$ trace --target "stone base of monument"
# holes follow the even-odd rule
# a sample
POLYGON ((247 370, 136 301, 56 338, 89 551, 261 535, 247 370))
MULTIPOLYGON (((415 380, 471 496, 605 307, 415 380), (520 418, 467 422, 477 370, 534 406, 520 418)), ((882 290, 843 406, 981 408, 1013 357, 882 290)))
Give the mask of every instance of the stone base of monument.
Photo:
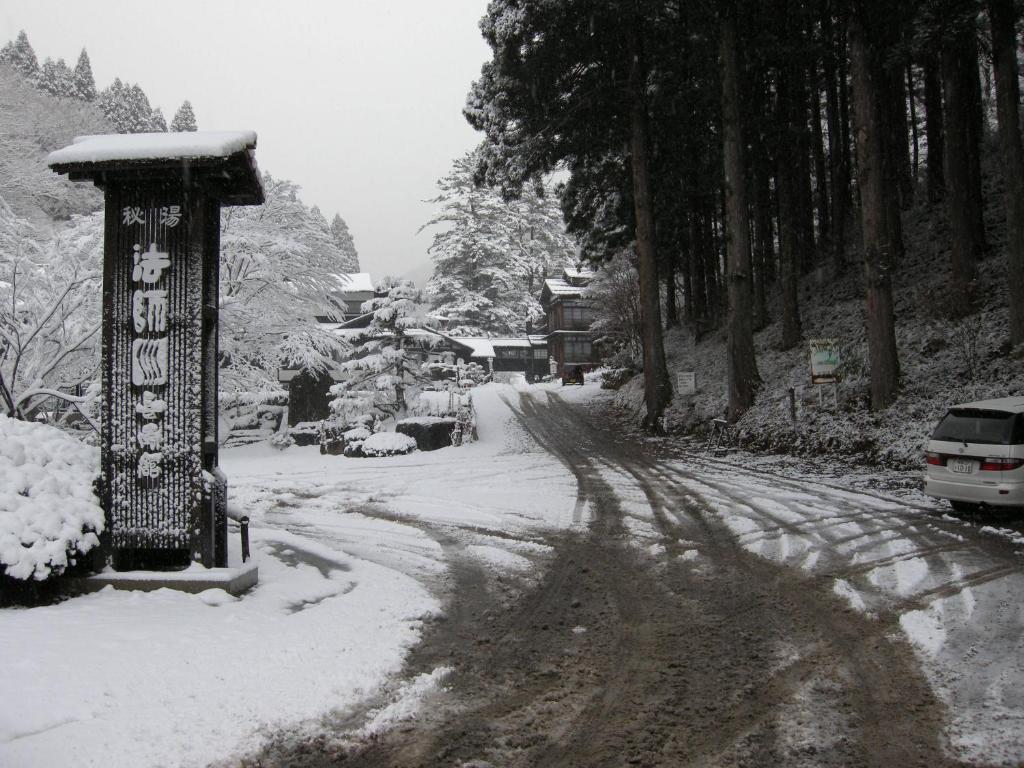
POLYGON ((240 595, 258 583, 258 568, 256 562, 251 559, 245 563, 234 567, 208 568, 195 564, 178 571, 119 571, 108 570, 89 576, 72 579, 73 588, 85 592, 95 592, 110 586, 119 590, 131 590, 150 591, 163 588, 167 588, 195 594, 211 589, 221 589, 232 595, 240 595))

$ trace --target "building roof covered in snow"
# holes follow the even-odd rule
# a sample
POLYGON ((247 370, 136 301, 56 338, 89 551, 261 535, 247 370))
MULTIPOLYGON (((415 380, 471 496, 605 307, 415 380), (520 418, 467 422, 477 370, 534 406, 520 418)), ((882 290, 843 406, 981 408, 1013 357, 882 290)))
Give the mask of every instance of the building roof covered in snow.
POLYGON ((349 273, 336 275, 339 281, 339 290, 344 293, 353 292, 368 292, 372 293, 376 290, 370 273, 349 273))
POLYGON ((475 337, 448 337, 453 341, 471 350, 472 357, 481 358, 492 358, 496 356, 491 339, 475 337))
POLYGON ((494 348, 527 348, 531 346, 530 340, 526 336, 520 337, 491 338, 490 341, 494 348))

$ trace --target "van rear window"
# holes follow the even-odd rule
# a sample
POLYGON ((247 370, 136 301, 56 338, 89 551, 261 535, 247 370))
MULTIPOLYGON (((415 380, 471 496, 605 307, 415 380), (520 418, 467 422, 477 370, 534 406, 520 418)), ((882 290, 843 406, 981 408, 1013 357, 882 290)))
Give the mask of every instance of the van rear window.
POLYGON ((982 409, 952 409, 939 423, 932 436, 932 440, 985 444, 1006 445, 1024 441, 1021 435, 1021 421, 1016 414, 982 409))

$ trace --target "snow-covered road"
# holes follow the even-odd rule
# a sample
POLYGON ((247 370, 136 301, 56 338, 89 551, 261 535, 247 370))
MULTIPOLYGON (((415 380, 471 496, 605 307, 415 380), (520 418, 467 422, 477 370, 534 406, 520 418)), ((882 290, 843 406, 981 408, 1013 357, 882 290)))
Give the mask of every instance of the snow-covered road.
POLYGON ((544 765, 605 748, 667 766, 684 753, 714 765, 755 757, 764 764, 839 765, 873 756, 894 759, 947 747, 954 762, 1014 765, 1024 760, 1024 538, 947 517, 934 505, 814 476, 780 476, 735 456, 720 460, 655 442, 639 443, 595 420, 594 389, 488 386, 476 391, 481 441, 468 446, 387 459, 321 457, 316 449, 254 446, 224 453, 234 507, 250 514, 262 583, 239 601, 217 593, 99 593, 42 609, 0 611, 0 688, 18 695, 0 697, 0 766, 117 766, 274 764, 319 765, 332 751, 369 748, 354 765, 401 765, 413 745, 425 764, 449 765, 437 744, 458 744, 466 758, 499 758, 514 766, 544 754, 544 765), (434 714, 392 731, 427 699, 434 714))

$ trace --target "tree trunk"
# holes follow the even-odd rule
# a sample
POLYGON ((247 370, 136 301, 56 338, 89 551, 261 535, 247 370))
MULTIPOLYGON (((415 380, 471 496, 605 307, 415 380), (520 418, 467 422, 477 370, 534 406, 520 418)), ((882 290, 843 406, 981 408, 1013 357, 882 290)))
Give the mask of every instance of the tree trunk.
POLYGON ((1010 322, 1010 343, 1015 346, 1024 342, 1024 150, 1021 139, 1019 120, 1019 89, 1016 51, 1015 14, 1013 0, 987 0, 991 29, 1001 160, 1005 182, 1005 205, 1007 217, 1007 264, 1010 322))
POLYGON ((973 25, 963 25, 955 31, 955 44, 948 46, 942 53, 942 67, 945 115, 945 178, 947 190, 947 207, 951 230, 951 272, 948 303, 953 316, 969 314, 973 299, 972 293, 981 246, 977 239, 972 202, 973 173, 971 167, 971 154, 978 152, 978 146, 972 146, 973 129, 971 76, 975 77, 976 61, 965 60, 971 49, 970 39, 974 34, 973 25))
POLYGON ((671 257, 666 260, 666 265, 664 281, 665 285, 666 323, 666 327, 673 327, 679 325, 679 320, 677 304, 676 277, 676 263, 674 258, 671 257))
POLYGON ((817 215, 819 246, 823 252, 828 250, 828 240, 831 232, 830 221, 830 205, 828 195, 828 175, 825 156, 824 138, 822 126, 821 93, 818 84, 818 74, 816 67, 812 69, 811 90, 812 145, 813 149, 815 184, 815 195, 817 215))
POLYGON ((629 79, 630 92, 631 162, 640 291, 646 414, 643 425, 650 431, 658 431, 662 414, 670 401, 672 394, 663 345, 659 285, 655 244, 655 232, 651 194, 651 183, 648 166, 647 109, 645 97, 646 71, 641 49, 641 32, 639 28, 639 10, 630 34, 631 60, 629 79))
POLYGON ((918 181, 920 154, 919 130, 917 116, 916 96, 917 92, 912 63, 908 62, 906 66, 906 84, 908 96, 909 111, 912 146, 911 175, 915 188, 918 181))
POLYGON ((848 139, 841 116, 839 78, 836 52, 842 48, 836 39, 831 12, 827 3, 822 16, 823 33, 825 37, 824 70, 826 97, 826 115, 829 145, 829 166, 831 181, 831 220, 832 228, 830 234, 833 261, 837 272, 842 273, 846 268, 845 251, 845 227, 850 209, 850 172, 846 147, 842 143, 848 139))
POLYGON ((750 230, 747 200, 744 151, 739 105, 739 65, 734 4, 730 4, 723 14, 721 25, 722 117, 727 246, 728 316, 727 353, 728 373, 728 414, 731 421, 737 419, 753 405, 759 380, 753 343, 750 230))
POLYGON ((703 250, 703 237, 701 229, 699 202, 692 198, 689 220, 689 242, 690 246, 689 259, 690 289, 688 296, 688 301, 690 316, 695 323, 695 328, 706 321, 708 312, 707 305, 707 297, 703 250))
POLYGON ((778 105, 781 136, 777 152, 777 184, 780 251, 779 266, 782 297, 782 330, 781 345, 783 349, 791 349, 800 341, 801 335, 798 283, 800 272, 799 204, 795 178, 797 170, 796 155, 791 129, 793 124, 792 81, 784 68, 779 73, 778 86, 778 105))
POLYGON ((888 103, 890 107, 889 114, 889 126, 890 138, 887 143, 891 151, 894 179, 898 193, 898 209, 907 210, 912 204, 914 191, 911 167, 909 126, 908 125, 906 85, 904 79, 904 68, 900 66, 893 66, 888 73, 887 82, 888 103))
POLYGON ((880 63, 871 59, 861 15, 856 10, 851 16, 848 33, 854 106, 865 267, 867 332, 871 372, 871 405, 874 410, 884 409, 895 399, 898 387, 899 365, 896 346, 892 291, 892 258, 886 207, 883 139, 885 134, 882 115, 884 94, 878 93, 879 80, 883 78, 880 63))
POLYGON ((942 99, 942 81, 939 67, 935 56, 931 56, 924 65, 925 134, 927 149, 927 191, 929 203, 936 204, 942 200, 945 194, 945 154, 944 113, 942 99))

